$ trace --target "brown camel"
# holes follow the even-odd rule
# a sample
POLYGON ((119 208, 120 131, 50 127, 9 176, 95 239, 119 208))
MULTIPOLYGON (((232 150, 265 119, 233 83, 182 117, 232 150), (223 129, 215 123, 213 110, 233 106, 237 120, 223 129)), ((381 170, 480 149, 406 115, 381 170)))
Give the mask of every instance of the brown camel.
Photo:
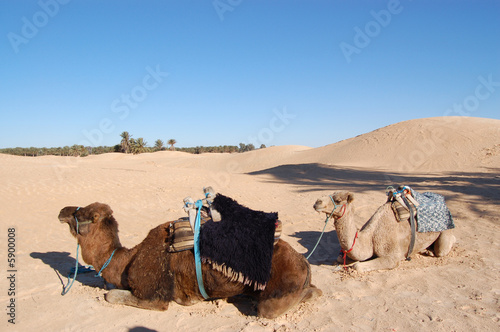
MULTIPOLYGON (((113 258, 101 273, 105 281, 114 285, 118 288, 109 291, 104 298, 110 303, 128 305, 151 310, 167 310, 170 300, 182 305, 192 305, 203 300, 197 284, 194 256, 192 250, 171 253, 166 250, 171 236, 169 222, 162 224, 151 230, 145 239, 131 250, 121 246, 118 234, 118 225, 108 205, 96 202, 83 208, 72 206, 62 208, 58 220, 69 225, 70 231, 81 246, 83 260, 99 271, 114 251, 113 258), (75 216, 80 226, 77 233, 77 222, 75 216)), ((258 292, 254 288, 231 280, 220 272, 210 268, 208 264, 202 264, 203 282, 206 291, 211 298, 227 298, 242 294, 249 295, 257 300, 257 315, 266 318, 274 318, 284 313, 300 302, 309 300, 321 295, 321 291, 311 284, 311 276, 309 263, 285 241, 279 240, 274 247, 272 259, 271 276, 266 288, 258 292)))
MULTIPOLYGON (((383 204, 363 226, 359 231, 354 220, 354 207, 353 203, 354 195, 346 191, 338 191, 329 196, 318 199, 314 205, 315 210, 332 216, 342 252, 346 252, 348 258, 356 261, 352 267, 359 272, 386 269, 392 269, 398 266, 400 261, 404 260, 408 252, 411 238, 411 230, 408 222, 398 222, 391 207, 391 202, 383 204)), ((422 253, 426 252, 433 243, 434 256, 444 256, 448 254, 456 240, 450 229, 442 232, 417 233, 413 252, 422 253)), ((337 261, 342 262, 342 253, 337 261)))

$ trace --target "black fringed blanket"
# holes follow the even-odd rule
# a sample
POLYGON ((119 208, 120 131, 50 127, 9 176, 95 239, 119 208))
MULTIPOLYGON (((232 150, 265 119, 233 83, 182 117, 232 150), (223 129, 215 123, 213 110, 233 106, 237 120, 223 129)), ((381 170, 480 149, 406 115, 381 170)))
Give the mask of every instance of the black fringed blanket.
POLYGON ((202 261, 212 265, 213 268, 222 272, 233 280, 252 286, 256 289, 264 289, 270 277, 275 227, 278 217, 278 213, 268 213, 252 210, 239 204, 231 198, 218 194, 211 205, 221 214, 221 221, 217 222, 209 221, 202 226, 200 232, 200 250, 202 261))

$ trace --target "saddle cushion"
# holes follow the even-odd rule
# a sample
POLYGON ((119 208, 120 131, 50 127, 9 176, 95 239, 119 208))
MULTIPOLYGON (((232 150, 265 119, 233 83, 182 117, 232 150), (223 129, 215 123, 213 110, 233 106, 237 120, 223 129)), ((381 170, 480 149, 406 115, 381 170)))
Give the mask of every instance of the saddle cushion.
MULTIPOLYGON (((169 239, 168 251, 172 253, 186 250, 190 250, 194 248, 194 234, 188 217, 184 218, 181 218, 169 224, 169 234, 173 234, 169 239)), ((206 222, 206 218, 201 218, 200 223, 202 225, 206 222)))
MULTIPOLYGON (((409 217, 410 219, 410 214, 409 210, 396 200, 394 200, 391 205, 392 208, 398 221, 399 222, 404 221, 408 221, 409 217)), ((410 206, 411 205, 414 217, 416 216, 417 212, 417 210, 413 203, 409 202, 410 206)))
MULTIPOLYGON (((188 217, 183 217, 170 223, 168 233, 171 234, 167 242, 168 246, 167 251, 173 253, 188 250, 194 249, 194 234, 188 217)), ((282 229, 282 222, 278 219, 274 235, 274 246, 279 240, 281 235, 282 229)), ((201 217, 200 224, 203 225, 206 221, 210 219, 209 217, 201 217)))
POLYGON ((417 208, 418 232, 440 232, 446 230, 455 228, 452 216, 446 205, 444 196, 430 192, 419 193, 413 190, 413 196, 419 204, 417 208))
POLYGON ((221 214, 221 221, 215 222, 208 220, 200 229, 200 251, 203 263, 211 264, 213 268, 222 272, 233 280, 253 287, 260 290, 264 289, 270 278, 275 232, 279 223, 277 213, 268 213, 252 210, 239 204, 234 200, 218 193, 211 205, 221 214))

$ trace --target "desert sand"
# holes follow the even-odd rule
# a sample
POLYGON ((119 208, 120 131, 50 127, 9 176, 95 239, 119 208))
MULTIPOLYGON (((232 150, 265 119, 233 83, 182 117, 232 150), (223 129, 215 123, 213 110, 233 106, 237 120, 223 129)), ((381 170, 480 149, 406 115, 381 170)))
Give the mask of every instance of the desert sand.
POLYGON ((0 264, 1 268, 0 297, 4 313, 0 325, 13 331, 355 331, 500 331, 500 219, 498 211, 500 200, 500 120, 458 117, 442 117, 406 121, 324 147, 278 146, 240 154, 209 154, 195 155, 168 151, 138 155, 110 154, 85 157, 21 157, 0 155, 0 215, 1 233, 0 264), (324 226, 325 217, 315 212, 312 207, 317 198, 341 189, 355 193, 356 213, 360 227, 386 199, 385 187, 404 183, 419 191, 431 191, 444 195, 455 221, 457 242, 449 256, 438 258, 418 255, 393 270, 359 274, 334 263, 340 249, 333 224, 329 224, 318 248, 310 259, 313 283, 323 291, 323 297, 301 305, 275 320, 257 318, 251 302, 233 303, 224 300, 206 301, 187 308, 172 302, 166 312, 157 312, 109 304, 104 299, 103 281, 92 273, 80 274, 69 293, 61 296, 69 270, 75 265, 76 241, 57 217, 61 208, 71 205, 84 206, 97 201, 110 205, 119 224, 121 243, 129 248, 142 241, 150 229, 161 223, 183 216, 182 199, 187 196, 201 199, 203 187, 211 185, 218 191, 253 209, 278 212, 283 225, 283 236, 297 251, 306 255, 311 252, 324 226), (15 296, 8 296, 10 285, 7 261, 9 228, 15 228, 15 296), (8 322, 9 302, 15 298, 15 325, 8 322))

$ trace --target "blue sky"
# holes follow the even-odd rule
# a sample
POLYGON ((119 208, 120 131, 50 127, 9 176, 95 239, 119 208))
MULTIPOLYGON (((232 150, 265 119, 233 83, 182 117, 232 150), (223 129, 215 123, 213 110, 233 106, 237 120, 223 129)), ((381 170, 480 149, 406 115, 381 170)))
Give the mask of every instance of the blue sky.
POLYGON ((122 131, 128 131, 135 138, 143 137, 151 147, 157 139, 176 139, 178 147, 247 144, 323 146, 397 122, 417 118, 451 115, 463 115, 500 119, 500 1, 261 1, 239 0, 173 1, 91 1, 69 0, 12 1, 0 0, 0 147, 47 147, 79 144, 108 146, 118 144, 122 131))

